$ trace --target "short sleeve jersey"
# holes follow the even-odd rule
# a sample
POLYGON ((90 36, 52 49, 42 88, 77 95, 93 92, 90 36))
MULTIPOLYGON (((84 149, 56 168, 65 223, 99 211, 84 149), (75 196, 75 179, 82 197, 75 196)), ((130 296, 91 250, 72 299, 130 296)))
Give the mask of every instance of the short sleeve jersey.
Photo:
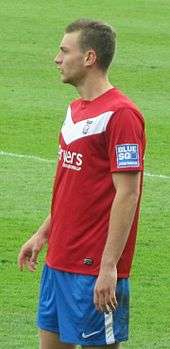
MULTIPOLYGON (((54 185, 51 212, 51 222, 46 260, 48 266, 60 270, 77 273, 93 275, 98 275, 103 251, 108 234, 110 211, 116 192, 111 174, 115 172, 143 171, 144 167, 143 163, 145 144, 144 121, 140 111, 125 95, 116 88, 112 88, 92 101, 87 101, 80 99, 73 101, 68 108, 66 118, 61 130, 59 142, 59 157, 54 185)), ((128 240, 117 266, 118 272, 118 277, 129 277, 135 245, 139 212, 139 203, 138 203, 128 240)))

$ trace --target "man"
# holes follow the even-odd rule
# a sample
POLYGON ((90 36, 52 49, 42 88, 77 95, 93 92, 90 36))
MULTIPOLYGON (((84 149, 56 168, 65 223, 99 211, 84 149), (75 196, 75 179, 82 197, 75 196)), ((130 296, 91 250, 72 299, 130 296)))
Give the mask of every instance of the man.
POLYGON ((123 94, 108 81, 107 72, 115 51, 116 35, 111 27, 101 22, 85 20, 78 20, 67 27, 55 62, 61 74, 63 82, 71 84, 76 88, 81 97, 69 105, 65 121, 62 127, 59 142, 59 158, 53 191, 51 213, 32 238, 23 245, 19 257, 19 265, 22 270, 26 263, 29 270, 33 272, 36 268, 38 254, 44 245, 48 242, 48 250, 42 278, 38 316, 38 325, 40 329, 40 349, 71 349, 78 344, 87 348, 120 348, 120 343, 128 339, 128 310, 129 303, 128 280, 134 251, 142 183, 143 161, 145 144, 144 127, 144 121, 137 107, 123 94))

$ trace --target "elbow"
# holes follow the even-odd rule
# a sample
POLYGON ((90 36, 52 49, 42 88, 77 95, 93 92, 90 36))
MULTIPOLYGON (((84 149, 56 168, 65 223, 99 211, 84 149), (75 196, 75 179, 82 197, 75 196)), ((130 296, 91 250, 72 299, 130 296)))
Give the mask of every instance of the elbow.
POLYGON ((140 194, 140 188, 133 188, 133 189, 128 191, 127 196, 127 197, 132 204, 132 205, 137 206, 138 202, 139 202, 140 194))
POLYGON ((116 195, 118 199, 119 200, 125 203, 128 203, 128 206, 130 203, 130 206, 136 207, 138 203, 140 196, 140 190, 138 190, 137 188, 132 190, 127 190, 120 193, 121 192, 117 192, 116 195))
POLYGON ((137 206, 140 196, 140 191, 136 190, 137 191, 133 191, 133 192, 129 194, 130 198, 130 201, 135 205, 133 206, 137 206))

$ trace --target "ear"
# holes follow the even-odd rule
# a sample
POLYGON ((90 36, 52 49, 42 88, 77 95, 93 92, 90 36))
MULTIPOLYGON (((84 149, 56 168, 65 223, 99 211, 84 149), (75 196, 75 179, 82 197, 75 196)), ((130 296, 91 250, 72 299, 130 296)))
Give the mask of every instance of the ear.
POLYGON ((91 49, 92 50, 88 50, 85 56, 85 61, 84 59, 85 63, 85 66, 91 66, 95 64, 97 60, 96 52, 95 51, 91 49))

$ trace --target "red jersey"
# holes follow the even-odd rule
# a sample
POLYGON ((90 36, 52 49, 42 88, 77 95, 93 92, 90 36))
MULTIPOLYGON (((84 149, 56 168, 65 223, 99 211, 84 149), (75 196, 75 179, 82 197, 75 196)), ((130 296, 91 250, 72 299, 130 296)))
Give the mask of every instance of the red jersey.
MULTIPOLYGON (((110 212, 116 191, 113 184, 112 173, 124 171, 143 171, 143 163, 145 143, 144 126, 144 121, 137 107, 124 95, 117 88, 112 88, 102 95, 91 101, 87 101, 80 99, 73 101, 68 108, 66 118, 61 130, 59 145, 59 158, 53 192, 51 211, 51 222, 46 261, 48 266, 60 270, 77 273, 93 275, 98 275, 102 255, 108 232, 110 212)), ((135 246, 139 209, 138 205, 127 243, 117 266, 118 272, 118 277, 128 277, 130 270, 135 246)))

